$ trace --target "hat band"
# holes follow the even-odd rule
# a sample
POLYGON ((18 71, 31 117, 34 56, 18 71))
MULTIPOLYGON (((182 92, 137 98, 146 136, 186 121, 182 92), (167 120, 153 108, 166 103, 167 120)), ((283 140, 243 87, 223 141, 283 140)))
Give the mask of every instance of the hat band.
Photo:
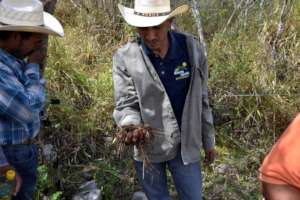
MULTIPOLYGON (((28 25, 13 25, 1 22, 0 21, 0 25, 5 26, 30 26, 28 25)), ((45 25, 36 25, 38 26, 34 26, 37 27, 45 27, 45 25)), ((20 32, 22 32, 21 30, 20 32)))
POLYGON ((137 15, 147 17, 154 17, 165 16, 169 14, 170 14, 170 12, 156 13, 143 13, 134 11, 134 14, 137 15))

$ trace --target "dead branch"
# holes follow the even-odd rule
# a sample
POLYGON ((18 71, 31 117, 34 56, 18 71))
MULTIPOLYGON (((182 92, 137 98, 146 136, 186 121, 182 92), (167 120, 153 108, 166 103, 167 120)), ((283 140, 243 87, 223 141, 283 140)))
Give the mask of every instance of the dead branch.
POLYGON ((282 6, 281 11, 280 18, 279 22, 275 39, 273 42, 272 49, 272 57, 275 61, 277 57, 277 44, 278 42, 285 30, 286 22, 288 13, 289 13, 288 0, 282 0, 282 6))
POLYGON ((207 57, 207 47, 204 36, 203 32, 203 28, 201 20, 200 9, 200 5, 199 1, 195 0, 193 0, 192 3, 192 12, 194 16, 196 23, 198 31, 199 38, 202 45, 203 45, 204 53, 205 57, 207 57))
POLYGON ((231 22, 236 14, 237 12, 241 7, 244 2, 244 0, 241 0, 237 6, 236 5, 233 11, 226 24, 226 25, 223 30, 223 33, 225 33, 227 29, 231 23, 231 22))

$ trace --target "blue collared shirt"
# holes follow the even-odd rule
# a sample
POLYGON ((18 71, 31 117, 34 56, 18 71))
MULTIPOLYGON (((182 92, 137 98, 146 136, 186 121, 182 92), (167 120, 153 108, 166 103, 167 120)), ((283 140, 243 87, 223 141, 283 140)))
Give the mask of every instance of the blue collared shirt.
MULTIPOLYGON (((40 117, 39 115, 44 106, 45 100, 45 80, 40 75, 40 68, 38 64, 28 63, 18 59, 1 49, 0 50, 0 145, 20 144, 29 139, 33 138, 38 134, 40 127, 40 117)), ((0 166, 6 165, 7 163, 1 147, 0 150, 0 166)))
POLYGON ((153 53, 151 49, 147 47, 145 43, 141 41, 142 46, 156 70, 159 76, 161 81, 164 86, 169 98, 175 115, 178 123, 179 127, 181 127, 181 123, 183 110, 186 98, 190 83, 191 75, 191 69, 189 61, 188 52, 186 44, 186 38, 184 35, 174 32, 170 32, 169 35, 170 46, 166 55, 163 59, 153 53))

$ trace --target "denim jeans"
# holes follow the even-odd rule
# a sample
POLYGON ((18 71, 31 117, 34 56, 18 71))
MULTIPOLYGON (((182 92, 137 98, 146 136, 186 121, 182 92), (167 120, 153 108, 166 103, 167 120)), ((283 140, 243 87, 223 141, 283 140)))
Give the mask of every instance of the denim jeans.
POLYGON ((38 161, 37 146, 33 144, 29 145, 19 145, 3 146, 3 151, 10 165, 14 167, 23 180, 21 188, 19 192, 16 197, 13 197, 13 200, 32 200, 34 195, 37 178, 37 169, 38 161))
POLYGON ((202 178, 201 171, 200 162, 192 163, 184 166, 181 156, 181 152, 179 151, 174 159, 165 162, 159 163, 151 163, 145 167, 144 176, 143 175, 143 163, 135 160, 135 165, 138 178, 139 182, 147 196, 149 200, 171 200, 168 189, 166 172, 167 166, 171 174, 177 191, 181 200, 202 200, 202 178))

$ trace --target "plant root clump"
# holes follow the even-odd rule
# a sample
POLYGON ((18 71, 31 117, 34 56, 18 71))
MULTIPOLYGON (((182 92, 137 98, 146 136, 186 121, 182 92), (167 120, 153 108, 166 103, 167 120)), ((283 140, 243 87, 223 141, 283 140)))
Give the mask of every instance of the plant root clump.
POLYGON ((148 126, 144 125, 137 125, 139 126, 133 125, 127 125, 129 126, 124 126, 120 128, 118 132, 116 133, 117 149, 118 156, 121 157, 121 154, 125 151, 125 147, 128 146, 134 146, 134 145, 141 151, 144 162, 145 163, 149 163, 149 159, 148 159, 144 149, 146 144, 152 141, 154 137, 154 129, 148 126))

